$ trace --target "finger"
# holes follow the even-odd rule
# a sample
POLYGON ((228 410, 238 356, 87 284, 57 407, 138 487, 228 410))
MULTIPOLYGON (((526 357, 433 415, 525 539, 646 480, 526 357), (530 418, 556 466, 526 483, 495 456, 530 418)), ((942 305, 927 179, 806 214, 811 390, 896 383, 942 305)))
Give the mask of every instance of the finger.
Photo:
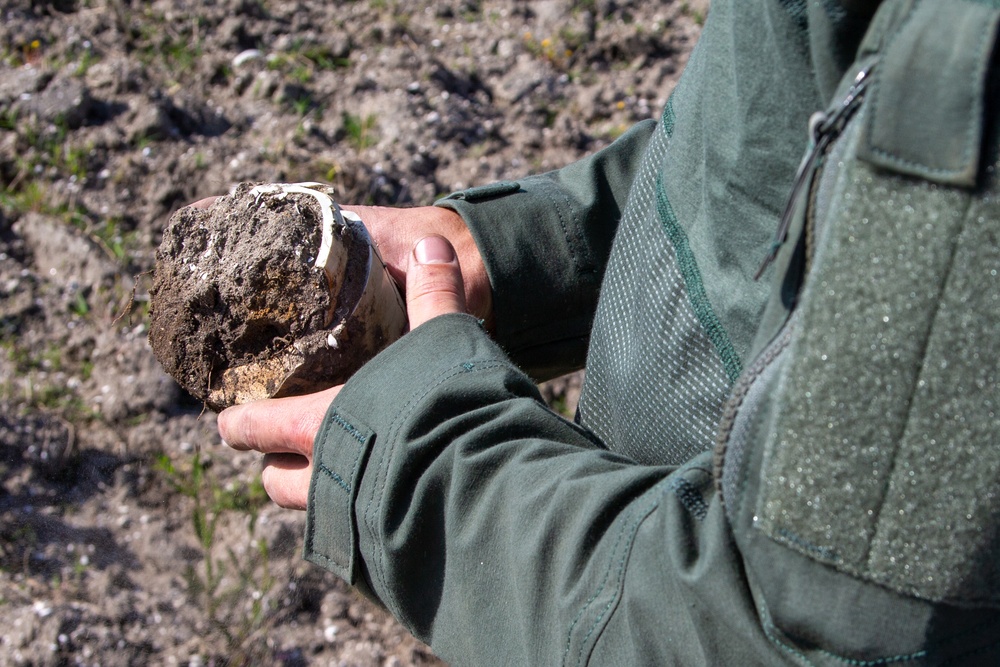
POLYGON ((449 313, 466 312, 466 304, 461 269, 454 249, 447 239, 441 236, 433 235, 422 239, 415 244, 410 256, 407 274, 406 297, 409 322, 411 330, 438 315, 449 313))
POLYGON ((261 474, 263 486, 269 497, 279 506, 288 509, 305 510, 307 505, 309 488, 311 481, 312 466, 309 460, 305 457, 293 454, 266 454, 263 461, 264 467, 261 474))
POLYGON ((302 396, 274 399, 268 399, 231 407, 220 413, 218 417, 218 428, 223 441, 232 448, 239 450, 254 450, 266 453, 291 453, 311 458, 313 442, 330 404, 341 388, 334 387, 321 392, 302 396))

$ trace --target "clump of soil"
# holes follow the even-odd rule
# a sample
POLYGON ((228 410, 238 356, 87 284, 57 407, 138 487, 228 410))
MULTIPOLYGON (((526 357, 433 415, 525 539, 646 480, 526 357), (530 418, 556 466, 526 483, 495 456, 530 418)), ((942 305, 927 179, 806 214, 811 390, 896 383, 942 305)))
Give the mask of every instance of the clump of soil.
POLYGON ((330 197, 333 189, 317 184, 242 184, 208 208, 184 207, 171 218, 158 251, 152 287, 149 342, 158 360, 183 388, 214 409, 261 398, 307 393, 342 383, 367 360, 403 333, 406 315, 399 294, 386 276, 361 222, 344 217, 330 197))

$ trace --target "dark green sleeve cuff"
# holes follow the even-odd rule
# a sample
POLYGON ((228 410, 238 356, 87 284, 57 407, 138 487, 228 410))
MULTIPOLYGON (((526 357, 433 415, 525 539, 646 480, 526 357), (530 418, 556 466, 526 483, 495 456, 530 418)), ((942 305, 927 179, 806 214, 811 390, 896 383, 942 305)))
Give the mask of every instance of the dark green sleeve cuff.
POLYGON ((656 124, 652 121, 641 122, 607 148, 562 169, 512 182, 503 182, 456 192, 435 203, 458 212, 469 226, 484 259, 493 290, 496 337, 519 366, 537 379, 546 379, 583 366, 600 285, 622 209, 636 169, 656 124))
POLYGON ((349 413, 331 405, 317 435, 314 450, 313 473, 310 487, 304 550, 306 559, 331 571, 351 584, 356 584, 358 579, 356 538, 357 532, 353 508, 360 473, 373 439, 373 432, 349 413), (317 508, 323 508, 321 516, 317 516, 317 508))
POLYGON ((366 587, 367 583, 360 569, 357 514, 355 503, 371 449, 375 446, 377 432, 384 441, 391 435, 391 424, 406 411, 413 398, 451 373, 468 371, 484 363, 510 365, 503 353, 489 338, 476 318, 461 313, 435 318, 405 336, 380 354, 353 376, 330 406, 314 442, 314 459, 308 506, 304 548, 305 559, 332 571, 350 584, 366 587), (391 374, 392 382, 385 381, 391 374))

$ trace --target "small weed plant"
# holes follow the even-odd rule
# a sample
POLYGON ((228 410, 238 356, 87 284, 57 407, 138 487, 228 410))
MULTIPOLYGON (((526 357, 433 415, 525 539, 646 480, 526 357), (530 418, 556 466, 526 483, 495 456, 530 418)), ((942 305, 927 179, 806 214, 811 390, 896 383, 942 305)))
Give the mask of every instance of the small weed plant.
POLYGON ((522 37, 525 50, 536 58, 547 62, 554 68, 561 71, 566 71, 569 67, 576 49, 583 45, 585 36, 573 32, 565 28, 556 39, 545 37, 539 40, 530 32, 524 33, 522 37))
POLYGON ((362 150, 374 146, 377 142, 377 117, 373 113, 363 117, 346 112, 343 116, 343 125, 349 144, 357 150, 362 150))
POLYGON ((75 360, 65 358, 65 351, 62 346, 54 344, 40 352, 23 345, 16 334, 16 327, 10 330, 4 327, 0 329, 0 354, 4 355, 12 370, 11 377, 0 379, 0 400, 16 400, 33 410, 53 413, 72 423, 85 423, 96 418, 98 414, 82 400, 79 394, 57 375, 60 371, 73 372, 79 365, 75 360))
POLYGON ((269 549, 266 540, 254 537, 260 509, 268 499, 259 476, 249 484, 223 486, 211 471, 209 465, 197 451, 187 467, 178 468, 168 455, 162 454, 157 458, 155 466, 178 493, 191 501, 191 525, 201 553, 201 562, 187 566, 185 577, 191 599, 204 610, 205 618, 214 635, 224 641, 231 666, 255 664, 266 648, 262 635, 274 621, 273 610, 268 607, 268 595, 275 583, 269 568, 269 549), (247 535, 254 547, 241 555, 217 543, 217 530, 223 520, 241 520, 247 523, 247 535), (244 608, 242 601, 251 599, 249 612, 244 608))

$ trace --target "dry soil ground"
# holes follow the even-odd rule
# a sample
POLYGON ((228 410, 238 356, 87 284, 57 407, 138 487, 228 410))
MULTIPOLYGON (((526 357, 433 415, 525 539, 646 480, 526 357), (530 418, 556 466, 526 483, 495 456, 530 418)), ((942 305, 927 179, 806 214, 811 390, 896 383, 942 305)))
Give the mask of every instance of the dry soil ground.
MULTIPOLYGON (((153 254, 171 210, 242 181, 320 180, 335 184, 344 203, 424 204, 453 189, 554 168, 607 144, 634 121, 658 115, 699 32, 704 2, 523 0, 288 2, 273 0, 132 1, 128 0, 8 0, 0 4, 0 630, 0 665, 258 664, 303 665, 436 665, 433 653, 377 608, 300 558, 302 516, 268 505, 257 480, 257 462, 220 447, 213 417, 164 375, 147 347, 147 298, 153 254)), ((548 389, 558 407, 573 403, 563 384, 548 389)))

